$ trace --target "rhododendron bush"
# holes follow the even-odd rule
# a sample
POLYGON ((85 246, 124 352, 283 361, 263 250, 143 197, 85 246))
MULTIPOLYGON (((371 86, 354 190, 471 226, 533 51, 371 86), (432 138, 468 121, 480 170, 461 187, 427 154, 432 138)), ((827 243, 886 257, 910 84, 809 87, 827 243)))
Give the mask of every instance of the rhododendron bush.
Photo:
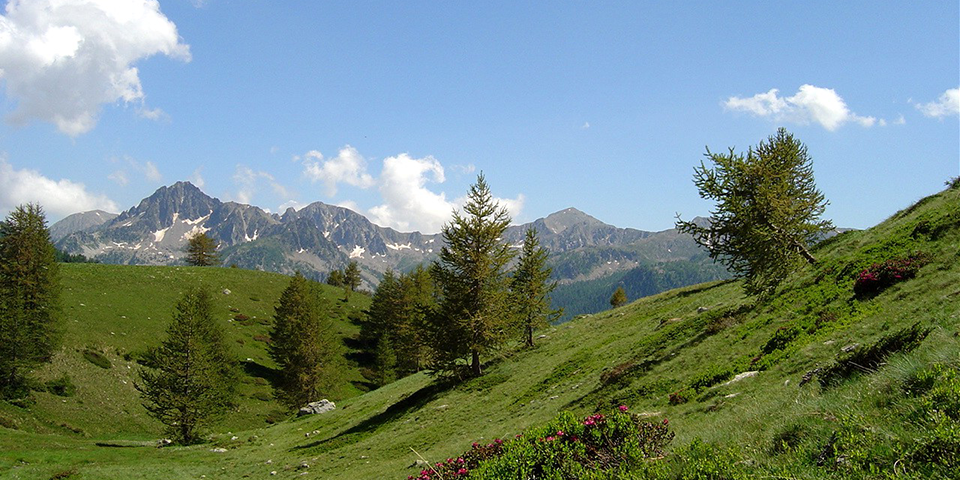
POLYGON ((664 455, 663 449, 675 436, 669 431, 667 419, 652 422, 642 416, 628 412, 628 407, 622 405, 608 414, 597 413, 583 419, 565 411, 548 424, 508 440, 497 439, 488 444, 474 444, 471 450, 456 458, 448 459, 420 472, 418 476, 409 476, 408 480, 430 480, 459 478, 482 479, 568 479, 615 478, 617 472, 625 471, 645 460, 660 458, 664 455))

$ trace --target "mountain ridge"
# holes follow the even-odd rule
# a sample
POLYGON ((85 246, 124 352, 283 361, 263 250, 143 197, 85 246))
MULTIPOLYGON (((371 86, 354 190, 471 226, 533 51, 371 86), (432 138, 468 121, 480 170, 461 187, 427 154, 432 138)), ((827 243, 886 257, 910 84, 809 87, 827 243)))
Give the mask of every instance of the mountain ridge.
MULTIPOLYGON (((54 224, 51 230, 70 231, 56 239, 57 247, 69 253, 78 254, 106 263, 160 265, 182 264, 185 245, 192 234, 205 233, 220 243, 220 252, 224 265, 290 274, 298 271, 321 281, 329 271, 342 268, 352 260, 359 263, 365 288, 374 288, 385 270, 405 271, 434 258, 441 246, 442 235, 400 231, 377 225, 353 210, 320 202, 314 202, 298 210, 290 208, 281 214, 270 213, 258 207, 234 202, 223 202, 206 194, 190 182, 182 181, 160 188, 133 207, 110 219, 85 227, 54 224)), ((566 283, 597 279, 616 273, 664 262, 702 262, 703 252, 689 236, 679 235, 673 229, 660 232, 650 232, 607 224, 571 206, 526 224, 509 226, 503 240, 513 246, 520 246, 527 228, 536 229, 542 246, 550 252, 557 282, 566 283)), ((699 282, 718 279, 722 276, 713 271, 694 279, 699 282)))

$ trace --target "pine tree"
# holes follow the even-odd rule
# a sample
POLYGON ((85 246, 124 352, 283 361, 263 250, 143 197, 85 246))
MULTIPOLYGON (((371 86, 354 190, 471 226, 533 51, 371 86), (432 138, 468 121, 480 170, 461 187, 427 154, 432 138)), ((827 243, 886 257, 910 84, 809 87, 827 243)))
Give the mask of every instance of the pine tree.
POLYGON ((625 305, 628 301, 627 296, 622 286, 618 286, 609 301, 610 305, 615 308, 625 305))
POLYGON ((358 263, 355 261, 351 261, 344 270, 343 277, 345 288, 349 288, 352 293, 360 287, 362 280, 361 274, 358 263))
POLYGON ((777 133, 743 155, 730 150, 728 154, 714 154, 707 150, 706 157, 714 163, 714 168, 708 168, 702 163, 695 171, 694 180, 701 197, 717 201, 708 226, 677 220, 677 230, 693 235, 697 243, 707 248, 711 257, 729 268, 735 274, 745 279, 744 288, 748 294, 764 296, 773 292, 782 281, 804 261, 813 264, 817 261, 807 248, 833 228, 831 221, 819 220, 827 204, 823 195, 815 186, 811 159, 805 146, 781 127, 777 133))
POLYGON ((149 356, 149 368, 140 371, 140 381, 135 384, 149 413, 166 426, 167 433, 178 443, 189 444, 199 441, 202 430, 233 405, 236 394, 237 373, 236 359, 228 350, 222 330, 212 318, 212 295, 204 288, 196 288, 185 293, 177 304, 173 320, 167 331, 167 337, 149 356))
POLYGON ((334 270, 329 273, 327 280, 327 284, 336 287, 343 287, 345 284, 344 275, 343 271, 339 270, 334 270))
POLYGON ((15 397, 25 393, 24 375, 34 366, 49 359, 59 343, 58 323, 60 312, 60 300, 59 269, 55 257, 55 250, 50 241, 42 208, 35 204, 25 204, 17 207, 0 225, 0 397, 15 397))
POLYGON ((511 294, 511 302, 516 314, 525 344, 532 347, 534 330, 545 327, 552 321, 562 315, 562 309, 552 310, 550 294, 556 286, 556 282, 548 282, 552 271, 546 264, 548 252, 540 246, 539 239, 535 229, 529 228, 526 232, 518 264, 510 284, 511 294))
POLYGON ((325 306, 321 302, 317 286, 297 272, 281 295, 275 311, 274 322, 270 335, 272 341, 269 348, 269 354, 279 367, 279 398, 289 406, 295 408, 331 395, 339 388, 340 373, 342 369, 342 351, 332 332, 325 306))
POLYGON ((510 315, 506 301, 507 287, 506 267, 514 255, 502 239, 510 221, 509 213, 494 200, 482 173, 475 184, 471 186, 463 212, 455 211, 451 222, 443 226, 442 233, 445 243, 431 270, 440 291, 439 310, 432 323, 433 369, 440 373, 457 372, 459 360, 469 355, 471 376, 482 375, 480 356, 503 342, 510 315))
POLYGON ((217 252, 218 244, 214 239, 203 232, 202 232, 190 238, 188 242, 186 260, 188 264, 195 266, 212 266, 220 263, 219 255, 217 252))
POLYGON ((360 325, 359 341, 365 362, 371 369, 368 377, 378 385, 383 385, 383 379, 393 379, 422 370, 427 359, 429 348, 425 341, 425 320, 435 307, 432 277, 421 265, 409 273, 398 276, 389 270, 385 272, 373 295, 371 305, 360 325), (393 352, 394 360, 387 359, 384 352, 393 352))

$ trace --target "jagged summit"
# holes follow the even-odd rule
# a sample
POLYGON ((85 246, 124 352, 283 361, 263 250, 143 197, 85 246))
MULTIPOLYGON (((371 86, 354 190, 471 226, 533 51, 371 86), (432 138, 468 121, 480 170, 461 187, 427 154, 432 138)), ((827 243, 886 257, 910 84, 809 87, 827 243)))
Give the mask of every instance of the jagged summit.
MULTIPOLYGON (((351 260, 359 261, 367 287, 373 287, 387 269, 402 271, 433 259, 441 247, 442 237, 414 232, 401 232, 374 224, 363 215, 343 207, 316 202, 297 210, 290 207, 280 215, 268 213, 259 207, 232 202, 223 202, 206 194, 191 182, 182 181, 159 188, 136 206, 96 225, 72 227, 56 241, 59 248, 107 263, 169 265, 182 262, 185 246, 191 236, 204 232, 218 242, 224 264, 290 274, 298 270, 315 278, 321 278, 333 269, 341 269, 351 260)), ((555 266, 561 280, 591 279, 636 267, 641 262, 690 259, 697 249, 690 238, 677 240, 674 232, 653 233, 609 225, 571 206, 528 224, 510 227, 503 238, 511 245, 521 245, 526 229, 533 227, 539 232, 541 245, 556 256, 565 255, 555 266), (602 249, 603 254, 584 249, 602 249)))

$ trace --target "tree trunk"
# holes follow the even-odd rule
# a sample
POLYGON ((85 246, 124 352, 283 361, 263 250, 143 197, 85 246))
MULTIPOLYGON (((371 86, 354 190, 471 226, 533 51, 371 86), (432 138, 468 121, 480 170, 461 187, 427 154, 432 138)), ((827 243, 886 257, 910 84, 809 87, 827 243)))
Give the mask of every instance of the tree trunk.
POLYGON ((479 352, 477 349, 472 349, 472 362, 471 367, 472 373, 474 377, 478 377, 482 375, 479 352))
POLYGON ((794 241, 795 246, 800 254, 812 265, 817 264, 817 260, 802 243, 794 241))

